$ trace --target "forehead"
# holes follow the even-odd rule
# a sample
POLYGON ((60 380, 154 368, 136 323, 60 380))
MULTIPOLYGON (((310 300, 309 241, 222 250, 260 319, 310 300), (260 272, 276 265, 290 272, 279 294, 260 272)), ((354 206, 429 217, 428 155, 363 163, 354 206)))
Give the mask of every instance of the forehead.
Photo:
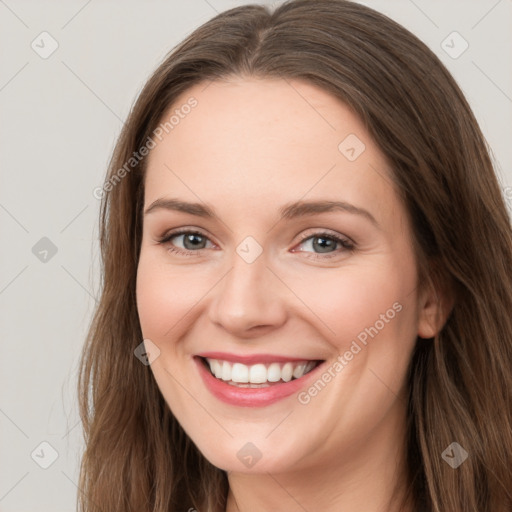
POLYGON ((212 204, 220 203, 246 214, 251 210, 260 210, 264 206, 274 210, 284 203, 306 197, 348 201, 372 206, 375 216, 388 214, 396 207, 397 197, 392 183, 390 167, 357 115, 345 104, 320 88, 300 80, 237 78, 197 84, 180 95, 162 119, 160 139, 150 153, 146 179, 146 205, 165 194, 179 195, 189 200, 203 200, 212 204))

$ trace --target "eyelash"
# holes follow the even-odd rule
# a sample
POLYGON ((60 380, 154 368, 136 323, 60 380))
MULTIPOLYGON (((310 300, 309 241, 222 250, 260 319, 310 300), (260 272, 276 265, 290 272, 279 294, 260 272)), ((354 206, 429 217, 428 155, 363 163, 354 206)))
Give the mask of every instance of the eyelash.
MULTIPOLYGON (((344 250, 351 252, 355 249, 355 244, 348 239, 332 233, 324 232, 319 232, 311 234, 305 235, 300 240, 299 245, 305 241, 312 238, 321 238, 328 239, 340 244, 344 250)), ((191 229, 182 229, 163 235, 157 242, 158 244, 163 245, 169 243, 172 238, 185 234, 196 235, 207 238, 202 232, 191 229)), ((204 250, 204 248, 193 251, 184 249, 177 248, 171 244, 168 249, 169 253, 174 253, 186 256, 199 256, 200 251, 204 250)), ((315 253, 303 251, 298 251, 305 253, 307 257, 315 259, 325 259, 338 256, 340 251, 335 251, 331 253, 315 253)))

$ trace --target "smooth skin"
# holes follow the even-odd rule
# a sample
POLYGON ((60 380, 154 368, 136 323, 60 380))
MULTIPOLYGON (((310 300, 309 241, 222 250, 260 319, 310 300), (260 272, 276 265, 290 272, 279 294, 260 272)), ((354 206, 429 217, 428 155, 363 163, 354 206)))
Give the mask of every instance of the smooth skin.
POLYGON ((404 469, 406 372, 417 337, 430 338, 441 328, 433 321, 439 309, 434 292, 420 290, 409 217, 392 182, 390 166, 353 111, 330 94, 304 81, 231 77, 225 80, 198 84, 183 93, 168 112, 173 111, 193 96, 198 104, 151 149, 145 182, 144 211, 162 197, 206 205, 216 214, 210 218, 165 208, 154 208, 145 215, 137 283, 138 310, 143 336, 159 347, 160 354, 150 367, 169 408, 198 448, 211 463, 228 472, 230 488, 226 512, 301 511, 392 512, 397 506, 389 504, 394 484, 403 484, 404 469), (372 326, 397 302, 402 308, 308 404, 301 403, 295 394, 266 407, 239 407, 219 401, 203 384, 192 356, 205 351, 222 351, 238 354, 267 354, 325 360, 330 364, 347 351, 360 333, 372 326), (336 210, 280 220, 280 208, 298 201, 341 201, 366 211, 375 219, 354 211, 336 210), (235 251, 248 236, 257 241, 263 253, 250 264, 235 251), (352 133, 366 146, 353 162, 337 146, 352 133), (262 458, 250 469, 236 455, 248 441, 258 448, 262 458), (161 244, 162 237, 179 227, 201 232, 194 245, 182 233, 161 244), (352 249, 326 238, 330 233, 352 242, 352 249))

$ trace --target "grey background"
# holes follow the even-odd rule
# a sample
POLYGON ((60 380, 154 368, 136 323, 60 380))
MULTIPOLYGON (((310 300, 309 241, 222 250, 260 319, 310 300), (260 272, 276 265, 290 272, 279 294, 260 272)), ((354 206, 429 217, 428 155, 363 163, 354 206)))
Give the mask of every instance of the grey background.
MULTIPOLYGON (((1 157, 0 208, 1 247, 0 274, 1 355, 0 360, 0 511, 67 511, 75 509, 78 467, 82 441, 76 406, 75 389, 78 357, 99 291, 97 224, 99 203, 92 191, 102 183, 109 156, 130 107, 147 77, 172 47, 217 12, 246 3, 225 0, 159 1, 41 1, 0 0, 0 153, 1 157), (31 46, 32 42, 48 52, 52 40, 40 35, 45 30, 58 42, 58 49, 45 60, 31 46)), ((512 72, 511 0, 435 1, 420 0, 374 1, 361 2, 383 12, 405 26, 434 50, 451 71, 465 93, 491 147, 498 174, 508 198, 512 203, 512 72), (458 35, 445 39, 455 30, 468 42, 469 48, 456 59, 447 54, 461 51, 463 42, 458 35)))

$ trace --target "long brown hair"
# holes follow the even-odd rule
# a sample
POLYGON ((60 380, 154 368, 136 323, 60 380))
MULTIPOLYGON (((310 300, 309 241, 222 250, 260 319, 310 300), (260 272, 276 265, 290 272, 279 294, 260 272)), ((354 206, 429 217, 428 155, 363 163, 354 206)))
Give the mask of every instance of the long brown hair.
POLYGON ((192 85, 233 75, 301 79, 328 91, 353 108, 392 165, 395 180, 414 227, 414 242, 422 284, 433 283, 453 291, 453 308, 442 330, 431 340, 418 339, 409 370, 407 461, 410 496, 417 508, 423 503, 434 512, 503 512, 512 510, 512 238, 510 221, 484 137, 460 88, 433 52, 402 26, 368 7, 345 0, 291 0, 271 12, 265 6, 247 5, 223 12, 200 27, 172 51, 147 82, 127 119, 111 159, 101 207, 100 236, 102 263, 102 293, 82 355, 78 389, 86 446, 81 465, 79 503, 81 511, 175 512, 193 507, 201 511, 224 512, 228 487, 226 473, 209 463, 186 435, 166 405, 149 368, 134 357, 134 349, 143 341, 136 306, 135 284, 141 240, 141 209, 143 205, 145 158, 126 166, 133 154, 144 146, 175 99, 192 85), (442 459, 442 452, 455 441, 468 452, 468 458, 455 470, 442 459))

